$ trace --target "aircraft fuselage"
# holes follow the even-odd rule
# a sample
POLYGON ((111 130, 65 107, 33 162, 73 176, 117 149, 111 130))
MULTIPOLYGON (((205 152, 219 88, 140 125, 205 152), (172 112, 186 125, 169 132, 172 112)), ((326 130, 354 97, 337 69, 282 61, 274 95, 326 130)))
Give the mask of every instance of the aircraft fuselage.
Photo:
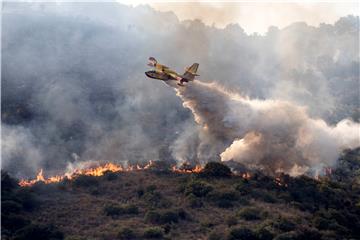
POLYGON ((165 73, 160 73, 153 70, 151 71, 149 71, 145 72, 145 73, 147 77, 159 80, 167 81, 170 80, 177 80, 170 75, 165 73))

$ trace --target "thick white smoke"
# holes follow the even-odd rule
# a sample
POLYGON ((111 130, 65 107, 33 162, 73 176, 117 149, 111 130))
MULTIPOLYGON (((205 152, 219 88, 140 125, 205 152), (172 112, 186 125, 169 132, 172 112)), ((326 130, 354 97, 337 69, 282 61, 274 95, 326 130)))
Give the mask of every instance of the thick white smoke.
MULTIPOLYGON (((290 102, 275 100, 260 100, 252 99, 228 92, 214 83, 205 83, 196 81, 184 87, 175 87, 177 94, 183 101, 183 105, 191 110, 196 121, 200 126, 198 143, 192 141, 193 137, 179 140, 174 144, 197 145, 196 154, 198 159, 205 161, 220 155, 222 161, 234 160, 244 164, 249 167, 262 169, 271 174, 280 171, 295 175, 301 174, 310 169, 317 169, 324 166, 334 166, 341 150, 360 146, 360 125, 348 119, 344 119, 334 126, 329 125, 321 119, 314 119, 309 117, 306 108, 298 106, 290 102)), ((186 157, 183 152, 175 152, 180 149, 188 149, 190 147, 178 146, 173 148, 175 157, 182 160, 186 157)))

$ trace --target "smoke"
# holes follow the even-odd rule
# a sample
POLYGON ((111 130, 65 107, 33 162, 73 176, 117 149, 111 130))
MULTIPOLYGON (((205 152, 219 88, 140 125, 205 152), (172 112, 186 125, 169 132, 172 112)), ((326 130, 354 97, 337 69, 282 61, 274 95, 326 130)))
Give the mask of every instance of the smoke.
POLYGON ((11 163, 6 160, 12 159, 12 164, 16 165, 20 168, 23 168, 27 174, 31 174, 35 171, 37 171, 43 160, 43 154, 40 148, 33 143, 33 139, 34 137, 30 131, 21 126, 9 126, 3 123, 1 128, 2 134, 2 146, 1 144, 2 158, 6 161, 2 161, 2 168, 7 169, 11 163))
MULTIPOLYGON (((312 27, 302 23, 294 23, 283 29, 271 27, 265 35, 249 35, 236 23, 223 28, 209 27, 199 20, 181 22, 174 13, 156 11, 148 6, 129 7, 115 2, 99 3, 87 3, 5 2, 2 6, 1 83, 2 167, 18 177, 34 176, 41 167, 47 172, 62 172, 69 165, 90 160, 102 161, 138 163, 157 160, 197 161, 203 163, 212 160, 220 160, 220 154, 243 134, 232 134, 233 128, 217 129, 209 123, 209 132, 196 123, 190 110, 181 106, 181 100, 170 91, 166 85, 158 81, 147 79, 144 74, 148 57, 153 56, 161 63, 182 74, 183 68, 195 62, 200 63, 199 73, 202 79, 218 80, 220 85, 252 98, 265 99, 282 99, 307 108, 311 118, 320 118, 331 124, 345 118, 358 119, 359 107, 359 90, 358 17, 352 16, 341 18, 334 24, 322 24, 318 27, 312 27)), ((220 113, 225 116, 232 107, 226 106, 225 95, 214 100, 225 103, 220 113)), ((209 104, 207 111, 212 111, 209 104)))
POLYGON ((190 109, 199 128, 199 138, 195 141, 192 135, 186 140, 181 139, 174 144, 187 144, 183 147, 174 147, 174 156, 181 156, 185 147, 189 153, 189 145, 197 146, 196 155, 198 159, 209 159, 209 153, 215 156, 220 156, 222 161, 234 160, 252 168, 262 169, 271 175, 280 171, 295 175, 302 174, 309 170, 313 170, 326 166, 334 166, 341 151, 346 148, 352 148, 360 146, 360 124, 346 118, 333 126, 327 124, 324 120, 311 118, 307 112, 307 109, 290 102, 279 100, 262 100, 252 99, 236 94, 228 92, 215 83, 204 83, 200 81, 195 81, 184 88, 176 87, 177 95, 183 100, 183 106, 190 109))

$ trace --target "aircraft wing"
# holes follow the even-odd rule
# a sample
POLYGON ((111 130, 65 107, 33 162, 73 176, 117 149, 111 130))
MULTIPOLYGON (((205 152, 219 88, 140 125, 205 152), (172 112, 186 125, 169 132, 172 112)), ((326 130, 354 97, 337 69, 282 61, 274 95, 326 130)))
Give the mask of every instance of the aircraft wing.
POLYGON ((186 72, 181 76, 186 80, 189 81, 193 81, 195 77, 196 76, 200 76, 197 73, 197 72, 199 65, 198 63, 195 63, 190 66, 191 67, 186 68, 186 72))
POLYGON ((160 72, 165 72, 163 71, 169 68, 167 66, 156 63, 155 66, 155 71, 160 72))

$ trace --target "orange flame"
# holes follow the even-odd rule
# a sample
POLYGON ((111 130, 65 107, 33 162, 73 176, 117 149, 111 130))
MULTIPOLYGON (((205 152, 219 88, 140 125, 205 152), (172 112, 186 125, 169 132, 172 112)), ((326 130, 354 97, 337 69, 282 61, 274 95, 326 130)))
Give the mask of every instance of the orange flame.
POLYGON ((242 173, 241 175, 243 179, 249 180, 251 178, 251 174, 248 172, 244 172, 246 173, 242 173))
POLYGON ((181 173, 198 173, 202 171, 203 169, 203 167, 199 165, 196 165, 195 168, 190 169, 186 168, 186 169, 179 168, 175 166, 172 167, 172 171, 174 172, 181 173))
MULTIPOLYGON (((117 172, 138 171, 145 170, 150 168, 155 165, 154 161, 150 160, 145 166, 135 165, 130 165, 127 167, 123 167, 122 165, 111 163, 107 163, 100 166, 83 169, 76 169, 70 172, 60 175, 52 176, 45 179, 43 171, 41 168, 35 179, 29 180, 24 179, 20 180, 18 184, 22 187, 28 187, 33 185, 39 182, 42 182, 46 184, 59 182, 65 179, 73 179, 80 175, 97 176, 101 176, 108 172, 117 172)), ((173 172, 182 173, 199 173, 203 169, 200 165, 196 165, 194 169, 180 169, 175 166, 171 168, 173 172)))
POLYGON ((280 177, 275 177, 274 182, 279 186, 289 187, 288 186, 288 184, 283 181, 280 177))

